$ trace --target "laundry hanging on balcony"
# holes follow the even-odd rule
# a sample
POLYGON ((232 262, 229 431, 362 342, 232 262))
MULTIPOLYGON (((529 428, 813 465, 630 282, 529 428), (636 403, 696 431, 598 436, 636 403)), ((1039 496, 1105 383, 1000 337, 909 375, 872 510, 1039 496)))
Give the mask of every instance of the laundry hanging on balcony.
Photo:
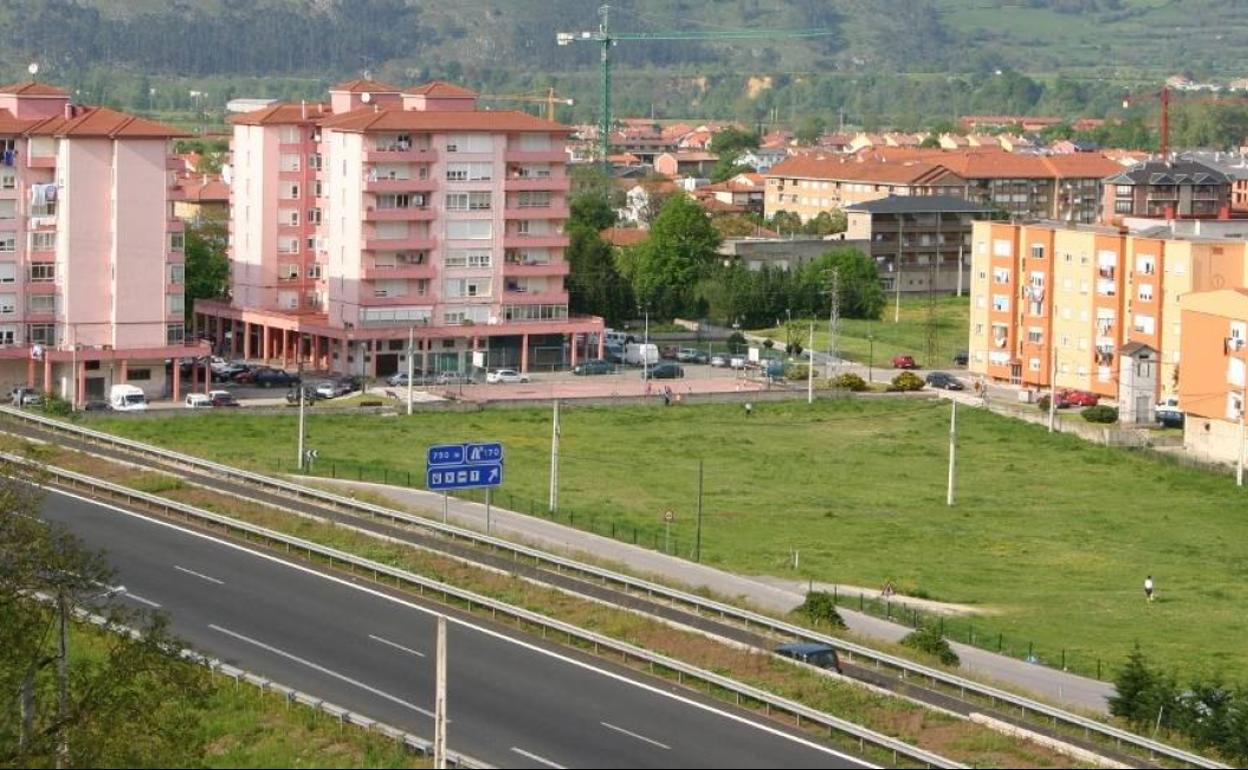
POLYGON ((35 207, 43 207, 51 202, 55 202, 57 193, 57 189, 55 184, 35 184, 30 187, 31 195, 31 205, 35 207))

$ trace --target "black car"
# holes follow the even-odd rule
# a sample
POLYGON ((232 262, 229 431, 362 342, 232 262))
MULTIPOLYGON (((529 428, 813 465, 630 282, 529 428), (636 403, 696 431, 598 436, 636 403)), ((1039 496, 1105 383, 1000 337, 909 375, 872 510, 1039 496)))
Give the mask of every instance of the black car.
POLYGON ((572 368, 572 373, 579 376, 598 375, 603 375, 615 373, 615 368, 613 364, 606 360, 598 359, 583 362, 572 368))
POLYGON ((82 408, 85 411, 109 411, 110 407, 108 401, 98 400, 91 400, 86 402, 82 408))
MULTIPOLYGON (((648 368, 648 374, 650 379, 676 379, 683 378, 685 374, 683 367, 673 363, 661 363, 648 368)), ((643 370, 642 377, 646 377, 647 372, 643 370)))
POLYGON ((821 668, 835 671, 840 675, 842 672, 840 662, 836 650, 829 645, 810 642, 801 642, 781 645, 776 648, 775 652, 780 655, 821 668))
POLYGON ((281 387, 289 387, 298 384, 300 380, 299 376, 279 369, 261 369, 255 373, 252 383, 257 386, 267 388, 278 386, 281 387))
POLYGON ((969 361, 969 355, 967 351, 962 351, 955 353, 951 362, 956 366, 967 366, 969 361))
POLYGON ((926 380, 927 384, 935 388, 948 390, 959 391, 965 389, 964 385, 957 379, 945 372, 932 372, 927 375, 926 380))

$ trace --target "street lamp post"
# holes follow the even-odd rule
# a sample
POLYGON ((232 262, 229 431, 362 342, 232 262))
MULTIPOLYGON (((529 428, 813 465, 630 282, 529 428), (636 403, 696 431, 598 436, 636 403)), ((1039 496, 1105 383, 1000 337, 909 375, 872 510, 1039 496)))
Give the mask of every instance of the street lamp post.
POLYGON ((414 368, 413 364, 415 352, 414 345, 414 326, 409 327, 409 343, 407 351, 407 415, 411 416, 413 412, 413 382, 414 368))

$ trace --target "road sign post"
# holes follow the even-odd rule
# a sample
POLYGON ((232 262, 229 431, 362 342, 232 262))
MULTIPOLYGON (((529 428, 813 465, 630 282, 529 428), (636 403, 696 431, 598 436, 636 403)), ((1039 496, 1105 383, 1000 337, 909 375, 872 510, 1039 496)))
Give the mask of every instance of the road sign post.
POLYGON ((443 493, 443 523, 447 522, 449 510, 449 492, 464 489, 486 489, 486 530, 488 535, 491 528, 492 490, 503 483, 503 446, 497 442, 479 442, 475 443, 435 445, 427 449, 426 485, 429 490, 443 493))
POLYGON ((671 550, 670 528, 675 516, 673 511, 669 509, 664 512, 663 517, 665 528, 665 553, 670 554, 671 550))

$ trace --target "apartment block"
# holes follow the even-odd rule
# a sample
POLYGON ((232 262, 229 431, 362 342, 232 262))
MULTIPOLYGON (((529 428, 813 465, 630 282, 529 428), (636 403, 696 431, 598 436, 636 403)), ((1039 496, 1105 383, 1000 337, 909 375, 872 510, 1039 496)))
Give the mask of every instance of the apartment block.
POLYGON ((1230 288, 1206 292, 1196 292, 1183 297, 1180 303, 1185 336, 1182 345, 1183 371, 1179 391, 1180 403, 1185 412, 1185 447, 1197 457, 1235 463, 1243 450, 1241 424, 1244 419, 1246 389, 1248 385, 1248 289, 1230 288))
POLYGON ((1223 171, 1199 161, 1183 158, 1165 161, 1149 161, 1119 172, 1105 180, 1101 221, 1119 223, 1126 217, 1175 218, 1230 218, 1234 180, 1223 171))
POLYGON ((152 397, 180 393, 180 368, 174 365, 166 382, 166 360, 203 354, 206 349, 187 340, 184 331, 184 285, 183 224, 172 215, 176 194, 170 143, 180 132, 165 126, 108 109, 72 104, 68 92, 43 83, 25 82, 0 88, 0 383, 9 386, 23 385, 82 401, 104 397, 112 384, 133 383, 152 397))
POLYGON ((1179 301, 1185 295, 1222 286, 1248 286, 1245 270, 1245 240, 1180 236, 1169 232, 1132 235, 1114 227, 1050 222, 976 222, 973 229, 969 369, 998 382, 1043 389, 1055 378, 1057 387, 1089 391, 1108 398, 1118 399, 1122 373, 1122 346, 1137 342, 1159 353, 1158 395, 1178 392, 1183 331, 1179 301))
POLYGON ((966 198, 967 181, 944 166, 931 162, 911 161, 893 163, 842 157, 826 157, 815 155, 795 155, 773 166, 764 176, 766 183, 764 202, 765 216, 770 218, 780 211, 794 212, 805 222, 823 212, 890 196, 946 195, 966 198))
POLYGON ((276 104, 234 116, 231 231, 232 296, 229 302, 196 303, 197 325, 234 354, 381 377, 405 368, 409 335, 416 339, 417 367, 427 372, 463 371, 477 363, 526 369, 574 364, 579 356, 601 353, 602 320, 568 315, 564 222, 568 216, 567 127, 518 112, 477 110, 475 93, 440 81, 409 90, 369 80, 355 80, 332 87, 326 104, 276 104))

